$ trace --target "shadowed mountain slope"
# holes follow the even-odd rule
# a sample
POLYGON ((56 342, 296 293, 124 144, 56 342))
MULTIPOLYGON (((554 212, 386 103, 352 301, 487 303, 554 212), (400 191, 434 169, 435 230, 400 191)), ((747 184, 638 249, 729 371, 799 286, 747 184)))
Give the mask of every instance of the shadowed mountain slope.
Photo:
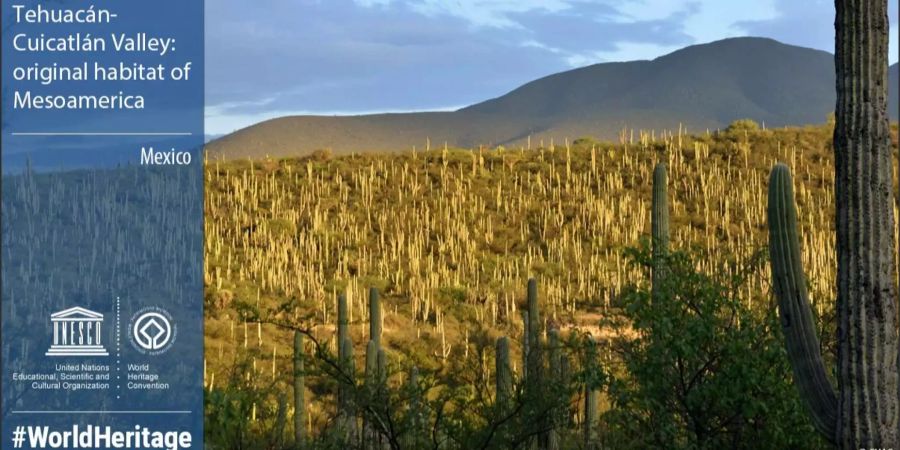
MULTIPOLYGON (((530 135, 534 146, 541 140, 575 138, 587 135, 612 141, 623 128, 654 130, 676 130, 681 126, 694 131, 723 128, 736 119, 749 118, 771 127, 823 122, 835 105, 833 55, 826 52, 793 46, 762 38, 733 38, 683 49, 650 61, 597 64, 548 76, 526 84, 502 96, 455 111, 353 116, 289 116, 262 122, 210 142, 207 146, 211 156, 230 158, 300 155, 326 148, 339 152, 385 151, 424 147, 429 140, 434 148, 446 142, 451 146, 466 147, 505 145, 522 145, 530 135)), ((898 67, 895 63, 890 69, 891 117, 897 119, 898 67)))

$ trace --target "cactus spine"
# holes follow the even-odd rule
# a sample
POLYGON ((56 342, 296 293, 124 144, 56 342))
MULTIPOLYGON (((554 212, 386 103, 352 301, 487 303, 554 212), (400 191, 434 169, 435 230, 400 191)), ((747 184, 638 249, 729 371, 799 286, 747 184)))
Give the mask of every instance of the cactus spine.
POLYGON ((307 415, 305 399, 305 376, 303 346, 303 336, 301 332, 295 330, 294 341, 294 405, 295 409, 294 416, 294 439, 296 448, 301 449, 305 448, 305 437, 307 415))
POLYGON ((665 162, 661 162, 656 165, 653 176, 652 204, 651 209, 651 229, 653 262, 652 279, 652 290, 655 297, 661 281, 665 276, 664 257, 668 253, 669 239, 669 217, 667 191, 667 171, 665 162))
POLYGON ((838 360, 837 365, 838 393, 828 382, 814 331, 800 259, 799 240, 789 173, 786 165, 775 166, 770 179, 769 204, 770 245, 774 285, 796 383, 818 430, 839 448, 882 448, 898 446, 898 350, 894 264, 894 235, 892 161, 887 113, 888 1, 863 2, 836 0, 836 121, 834 134, 837 271, 838 360))

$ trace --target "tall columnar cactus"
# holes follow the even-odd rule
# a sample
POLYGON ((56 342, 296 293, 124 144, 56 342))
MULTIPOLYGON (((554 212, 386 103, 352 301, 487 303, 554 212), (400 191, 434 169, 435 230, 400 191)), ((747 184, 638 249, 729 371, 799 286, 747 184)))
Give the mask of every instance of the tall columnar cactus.
POLYGON ((513 383, 510 361, 510 354, 509 339, 504 336, 497 339, 496 344, 495 366, 496 376, 496 404, 501 411, 505 411, 510 405, 512 395, 513 383))
POLYGON ((346 386, 344 382, 341 383, 342 389, 339 393, 339 400, 340 412, 339 417, 340 425, 344 432, 347 444, 356 442, 357 430, 356 405, 352 394, 355 389, 355 382, 356 370, 352 340, 348 337, 342 341, 339 352, 342 354, 341 365, 342 371, 346 374, 350 381, 346 386))
MULTIPOLYGON (((527 289, 527 308, 525 361, 526 361, 525 393, 527 400, 536 405, 545 401, 543 394, 545 387, 543 383, 543 350, 541 342, 541 322, 538 301, 537 284, 534 278, 528 280, 527 289)), ((546 448, 547 434, 543 432, 527 443, 526 448, 546 448)), ((540 429, 546 429, 548 417, 540 417, 536 426, 540 429)))
POLYGON ((382 435, 368 417, 375 411, 384 406, 386 391, 385 379, 386 371, 386 356, 383 349, 379 347, 377 342, 373 339, 368 342, 366 352, 366 358, 365 377, 368 406, 369 406, 363 426, 364 434, 364 444, 365 448, 376 449, 380 449, 383 445, 382 435))
POLYGON ((369 315, 370 325, 369 329, 370 333, 370 339, 374 341, 377 349, 381 347, 382 321, 382 314, 381 303, 378 291, 376 288, 370 288, 369 293, 369 315))
POLYGON ((338 334, 337 339, 339 359, 342 359, 345 355, 342 353, 344 341, 349 338, 348 329, 349 331, 349 324, 347 302, 346 295, 342 293, 337 296, 337 332, 338 334))
MULTIPOLYGON (((598 410, 598 392, 594 386, 591 379, 594 374, 587 372, 587 381, 584 388, 585 392, 584 398, 585 402, 584 417, 584 435, 585 443, 584 448, 589 450, 598 448, 597 432, 598 410)), ((596 343, 593 337, 589 336, 586 343, 585 358, 583 365, 585 369, 590 371, 596 363, 596 343)))
MULTIPOLYGON (((353 355, 353 345, 349 335, 349 324, 346 294, 340 293, 337 298, 337 328, 338 360, 343 373, 352 380, 355 375, 355 363, 353 355)), ((348 442, 352 442, 356 434, 356 425, 355 410, 353 406, 353 385, 342 379, 338 386, 339 419, 346 432, 348 442)))
POLYGON ((305 375, 303 345, 303 333, 296 331, 294 337, 294 358, 293 356, 294 368, 294 439, 296 448, 301 449, 305 448, 306 436, 306 428, 307 414, 305 398, 305 375))
POLYGON ((417 367, 413 366, 410 370, 409 377, 406 385, 406 389, 408 394, 408 402, 407 419, 408 429, 403 440, 406 448, 414 449, 421 448, 425 445, 425 419, 419 387, 419 373, 417 367))
POLYGON ((837 303, 838 328, 837 393, 829 382, 819 349, 803 274, 790 173, 785 165, 777 165, 772 171, 769 188, 769 206, 770 248, 774 290, 778 300, 787 349, 794 371, 795 381, 817 429, 828 439, 843 449, 898 447, 900 405, 898 401, 898 347, 896 311, 892 161, 887 113, 887 62, 888 40, 887 0, 864 1, 836 0, 836 74, 837 102, 834 138, 837 251, 837 303))
POLYGON ((528 319, 527 324, 528 346, 526 359, 527 363, 526 371, 528 383, 534 387, 539 387, 542 380, 543 363, 541 341, 541 324, 538 300, 536 280, 532 278, 528 280, 527 291, 528 319))
POLYGON ((655 296, 660 282, 665 276, 664 257, 668 253, 669 237, 669 217, 667 191, 667 172, 665 162, 659 162, 654 169, 651 214, 651 228, 653 263, 652 278, 652 289, 655 296))
MULTIPOLYGON (((367 344, 365 358, 365 386, 368 406, 374 407, 377 403, 375 396, 378 380, 378 370, 377 366, 378 352, 378 347, 376 342, 370 339, 367 344)), ((376 434, 367 416, 369 412, 365 411, 363 414, 363 428, 365 448, 374 448, 368 444, 373 444, 375 439, 376 434)))
POLYGON ((526 310, 522 312, 523 322, 523 338, 522 361, 522 379, 527 380, 528 355, 530 354, 530 323, 528 311, 526 310))
MULTIPOLYGON (((551 329, 548 333, 549 367, 549 376, 552 386, 559 387, 567 386, 562 377, 562 351, 559 331, 556 329, 551 329)), ((561 406, 551 411, 549 419, 550 421, 550 430, 548 434, 547 445, 548 450, 559 450, 560 446, 560 440, 559 427, 561 426, 563 411, 561 406)))
POLYGON ((276 417, 275 436, 276 445, 280 448, 284 448, 285 431, 286 425, 287 407, 286 398, 283 396, 279 396, 277 403, 276 417))

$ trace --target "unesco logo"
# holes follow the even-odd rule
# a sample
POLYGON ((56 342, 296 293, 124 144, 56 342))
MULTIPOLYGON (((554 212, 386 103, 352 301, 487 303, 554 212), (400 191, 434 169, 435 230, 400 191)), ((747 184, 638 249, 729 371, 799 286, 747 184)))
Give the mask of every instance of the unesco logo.
POLYGON ((102 334, 103 314, 80 307, 73 307, 68 309, 51 314, 52 334, 52 344, 45 356, 107 356, 108 354, 102 343, 102 334))
POLYGON ((128 335, 133 347, 142 354, 157 355, 168 351, 174 343, 177 333, 177 328, 172 317, 166 310, 156 307, 148 307, 140 310, 132 316, 128 329, 128 335))

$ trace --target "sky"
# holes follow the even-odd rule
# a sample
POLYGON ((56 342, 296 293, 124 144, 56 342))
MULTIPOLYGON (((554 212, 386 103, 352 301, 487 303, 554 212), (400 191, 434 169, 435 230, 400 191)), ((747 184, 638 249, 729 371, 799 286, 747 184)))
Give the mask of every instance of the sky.
MULTIPOLYGON (((686 46, 741 36, 769 37, 784 43, 834 52, 834 2, 830 0, 256 0, 215 0, 206 3, 206 133, 224 134, 273 117, 298 114, 337 115, 455 109, 504 94, 525 83, 547 75, 595 63, 656 58, 686 46)), ((897 62, 897 0, 889 0, 891 11, 891 63, 897 62)))

